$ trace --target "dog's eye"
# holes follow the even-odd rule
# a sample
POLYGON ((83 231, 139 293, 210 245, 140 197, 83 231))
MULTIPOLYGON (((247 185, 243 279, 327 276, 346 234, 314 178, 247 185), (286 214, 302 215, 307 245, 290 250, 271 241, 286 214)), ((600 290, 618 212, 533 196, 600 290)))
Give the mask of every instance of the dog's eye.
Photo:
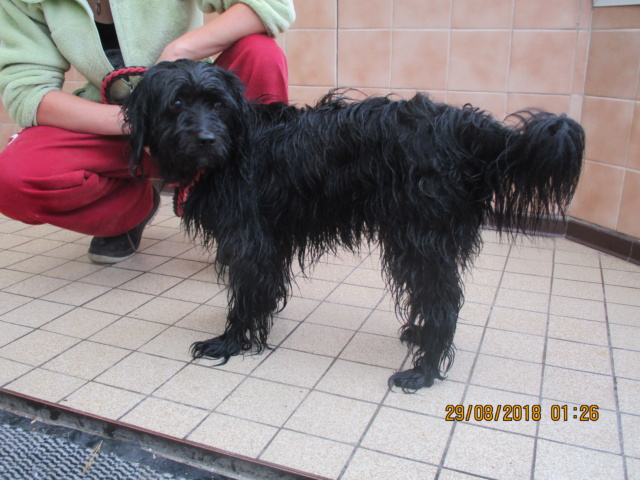
POLYGON ((183 102, 179 99, 175 99, 171 104, 171 108, 175 110, 179 110, 182 108, 183 104, 183 102))
POLYGON ((222 103, 220 102, 215 102, 213 105, 213 109, 216 110, 220 110, 222 107, 222 103))

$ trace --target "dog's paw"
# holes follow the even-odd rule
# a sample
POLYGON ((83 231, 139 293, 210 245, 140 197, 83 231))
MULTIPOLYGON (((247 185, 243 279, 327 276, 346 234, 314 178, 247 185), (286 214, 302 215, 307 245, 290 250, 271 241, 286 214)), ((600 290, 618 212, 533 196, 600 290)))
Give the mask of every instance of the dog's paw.
POLYGON ((197 342, 193 343, 191 347, 191 354, 194 359, 206 357, 206 358, 221 359, 221 361, 218 366, 226 364, 231 356, 240 354, 243 350, 241 346, 238 342, 229 339, 225 334, 205 341, 197 342))
POLYGON ((414 393, 419 389, 432 386, 436 377, 435 375, 430 374, 419 368, 414 368, 402 372, 398 372, 390 376, 388 382, 389 388, 397 387, 402 389, 406 393, 414 393))

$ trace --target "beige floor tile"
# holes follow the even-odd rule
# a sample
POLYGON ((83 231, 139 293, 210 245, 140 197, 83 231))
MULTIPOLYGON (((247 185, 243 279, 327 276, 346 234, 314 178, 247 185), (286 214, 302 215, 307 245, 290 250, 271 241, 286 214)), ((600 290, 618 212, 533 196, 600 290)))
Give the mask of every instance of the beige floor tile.
POLYGON ((87 380, 92 379, 106 370, 130 353, 129 351, 109 346, 87 341, 83 341, 67 350, 41 366, 42 368, 55 371, 87 380))
POLYGON ((629 325, 637 327, 640 327, 640 307, 610 303, 607 303, 606 306, 608 318, 611 323, 629 325))
POLYGON ((609 342, 606 323, 595 321, 576 319, 551 315, 549 319, 549 337, 558 339, 604 346, 608 346, 609 342))
POLYGON ((161 357, 188 362, 193 358, 190 352, 191 345, 195 342, 203 340, 202 332, 176 327, 170 327, 139 348, 139 351, 161 357))
MULTIPOLYGON (((0 271, 0 288, 5 288, 10 286, 14 286, 28 280, 32 277, 32 274, 10 270, 4 269, 0 271)), ((15 294, 21 294, 18 290, 15 294)))
POLYGON ((125 317, 113 323, 89 338, 92 341, 132 350, 137 349, 166 329, 166 325, 153 322, 143 321, 125 317))
POLYGON ((496 298, 495 305, 500 307, 509 308, 520 309, 537 312, 546 313, 549 307, 549 295, 540 293, 522 291, 518 290, 500 289, 496 298))
POLYGON ((542 363, 545 345, 544 338, 539 336, 488 328, 485 333, 482 345, 481 352, 485 354, 538 363, 542 363))
POLYGON ((464 395, 465 385, 454 381, 447 380, 439 382, 435 382, 431 387, 422 389, 412 394, 405 394, 401 390, 395 389, 387 395, 384 401, 384 405, 408 411, 444 418, 448 414, 447 405, 456 405, 461 403, 464 395))
POLYGON ((538 293, 549 294, 551 290, 551 279, 547 276, 540 276, 509 272, 505 272, 500 283, 501 288, 506 288, 510 289, 534 292, 538 293))
POLYGON ((459 313, 459 321, 479 326, 485 326, 492 310, 491 306, 466 301, 459 313))
POLYGON ((176 323, 176 326, 196 330, 213 335, 221 335, 224 331, 228 313, 227 309, 219 307, 206 305, 200 305, 176 323))
POLYGON ((259 458, 262 460, 329 478, 337 478, 347 462, 353 450, 352 446, 285 430, 281 430, 275 437, 266 450, 259 458))
POLYGON ((259 379, 249 378, 232 393, 216 410, 220 413, 224 413, 261 423, 280 427, 298 407, 309 392, 305 388, 288 386, 259 379))
POLYGON ((619 401, 620 411, 626 413, 640 415, 640 382, 636 381, 619 378, 617 381, 617 389, 619 401))
POLYGON ((5 386, 6 389, 12 391, 50 402, 59 402, 65 397, 82 386, 86 381, 81 379, 50 371, 41 369, 35 369, 5 386))
POLYGON ((530 478, 533 459, 534 438, 504 432, 465 424, 457 424, 446 456, 444 466, 479 475, 483 475, 492 478, 503 478, 513 480, 530 478))
POLYGON ((84 305, 87 308, 94 309, 100 311, 121 315, 125 315, 151 300, 155 297, 151 295, 118 289, 114 289, 84 305))
POLYGON ((478 268, 474 268, 465 275, 464 280, 465 285, 471 284, 484 285, 496 287, 499 286, 502 276, 502 272, 497 270, 493 270, 478 268))
POLYGON ((119 316, 82 308, 74 308, 74 309, 43 326, 42 329, 52 332, 74 337, 85 339, 109 325, 117 320, 119 316))
POLYGON ((387 379, 395 372, 390 369, 357 363, 338 359, 322 378, 316 387, 317 390, 323 391, 334 394, 376 403, 380 402, 388 392, 387 379))
POLYGON ((319 325, 302 323, 282 344, 283 347, 321 355, 334 356, 338 355, 353 336, 354 331, 319 325))
MULTIPOLYGON (((48 294, 70 283, 69 281, 50 277, 40 276, 31 276, 4 289, 5 292, 12 293, 29 297, 38 298, 48 294)), ((16 274, 19 272, 12 272, 16 274)))
MULTIPOLYGON (((543 400, 542 407, 544 415, 539 423, 539 438, 556 441, 560 443, 569 444, 614 453, 620 453, 620 443, 618 430, 618 422, 615 412, 604 410, 599 408, 597 412, 598 417, 596 421, 580 421, 581 415, 591 413, 587 411, 582 411, 580 405, 568 403, 559 404, 548 400, 543 400), (552 404, 561 407, 566 406, 567 420, 564 420, 564 410, 560 410, 560 420, 554 421, 552 417, 552 404)), ((558 413, 558 409, 554 407, 554 413, 558 413)))
POLYGON ((160 275, 169 275, 182 278, 189 278, 201 271, 207 267, 207 263, 182 259, 172 259, 156 268, 151 272, 160 275))
POLYGON ((175 323, 196 309, 198 305, 194 303, 160 297, 157 297, 127 315, 132 318, 147 320, 170 325, 175 323))
POLYGON ((553 295, 584 299, 589 300, 600 301, 604 300, 603 288, 601 284, 597 283, 591 283, 587 282, 562 279, 555 279, 553 283, 553 295))
POLYGON ((481 354, 478 358, 473 374, 472 383, 476 385, 522 393, 529 394, 539 392, 541 378, 542 366, 538 364, 511 359, 490 356, 481 354))
POLYGON ((627 456, 640 457, 640 417, 633 415, 623 414, 621 417, 623 439, 624 445, 624 451, 627 456))
POLYGON ((14 263, 10 266, 11 270, 17 270, 17 271, 35 274, 41 274, 68 262, 68 260, 37 255, 35 256, 30 256, 22 261, 14 263))
POLYGON ((294 296, 288 302, 286 307, 276 315, 279 317, 298 321, 302 321, 322 303, 318 301, 294 296))
POLYGON ((470 302, 489 305, 493 303, 497 292, 497 287, 484 285, 474 284, 465 284, 465 299, 470 302))
POLYGON ((345 284, 361 286, 380 289, 385 289, 387 286, 380 268, 377 264, 376 268, 372 269, 359 267, 352 271, 344 281, 345 284))
POLYGON ((474 363, 476 353, 461 351, 456 351, 454 363, 450 370, 446 374, 446 379, 450 379, 458 382, 467 383, 469 380, 474 363))
POLYGON ((252 458, 256 458, 264 449, 278 431, 277 428, 230 416, 216 413, 212 413, 188 436, 188 440, 252 458))
POLYGON ((457 323, 454 341, 456 349, 477 352, 485 329, 483 327, 461 323, 457 323))
POLYGON ((605 285, 605 295, 608 302, 616 303, 640 307, 640 289, 627 287, 617 286, 605 285))
POLYGON ((395 409, 384 406, 377 415, 362 442, 362 447, 408 459, 438 464, 446 446, 453 423, 444 421, 440 418, 395 409))
POLYGON ((622 457, 611 454, 548 441, 540 439, 537 444, 535 471, 535 478, 541 480, 552 480, 581 478, 588 479, 617 480, 624 478, 622 457))
POLYGON ((640 351, 640 327, 636 327, 612 324, 609 327, 611 338, 611 343, 614 348, 620 348, 629 350, 640 351))
POLYGON ((26 297, 0 292, 0 315, 4 314, 31 301, 31 299, 26 297))
POLYGON ((73 260, 89 262, 87 255, 88 245, 80 243, 73 243, 69 244, 63 244, 62 246, 58 247, 46 252, 46 256, 68 260, 73 260))
POLYGON ((119 286, 120 289, 127 290, 154 295, 159 295, 180 283, 181 278, 147 272, 119 286))
POLYGON ((291 333, 295 329, 299 326, 300 322, 284 319, 286 318, 279 318, 275 317, 274 321, 268 337, 268 345, 271 347, 278 347, 291 333))
POLYGON ((0 347, 12 342, 17 339, 33 331, 33 328, 28 327, 11 323, 0 321, 0 347))
MULTIPOLYGON (((27 243, 27 242, 31 241, 31 238, 17 234, 2 234, 0 237, 0 248, 5 249, 11 249, 16 246, 27 243)), ((25 253, 24 251, 20 253, 25 253)))
POLYGON ((330 302, 366 308, 375 308, 384 296, 386 290, 379 288, 375 288, 346 284, 341 284, 326 297, 327 301, 330 302))
POLYGON ((392 337, 399 338, 401 323, 399 318, 394 313, 380 310, 374 310, 367 318, 360 328, 361 332, 392 337))
POLYGON ((554 268, 553 275, 555 279, 564 279, 585 282, 590 282, 598 284, 601 284, 602 278, 601 270, 598 268, 561 264, 555 263, 554 268))
POLYGON ((33 368, 32 367, 24 364, 1 358, 0 359, 0 387, 4 386, 8 383, 23 375, 33 368))
POLYGON ((589 252, 573 252, 558 250, 555 255, 555 263, 564 264, 597 268, 600 266, 598 254, 593 249, 589 252))
POLYGON ((555 403, 570 402, 576 404, 597 405, 601 408, 606 409, 615 409, 615 400, 613 392, 613 379, 609 376, 571 370, 549 366, 545 368, 542 394, 544 398, 555 400, 555 403))
POLYGON ((471 385, 465 397, 463 405, 466 413, 468 408, 474 407, 470 419, 467 423, 485 427, 524 435, 535 436, 538 422, 535 417, 537 413, 542 414, 538 396, 521 394, 471 385), (491 405, 492 409, 489 415, 492 420, 475 420, 475 406, 485 407, 491 405))
POLYGON ((306 318, 306 322, 353 330, 358 330, 365 320, 370 315, 371 310, 367 308, 355 307, 347 305, 336 304, 327 302, 324 302, 306 318))
POLYGON ((640 269, 633 271, 624 271, 604 269, 602 271, 605 284, 640 289, 640 269))
POLYGON ((244 376, 224 371, 218 368, 210 368, 189 364, 154 392, 154 396, 208 410, 213 410, 222 401, 244 380, 244 376))
POLYGON ((185 363, 135 352, 124 359, 95 379, 95 381, 130 391, 146 394, 151 393, 186 365, 185 363))
POLYGON ((36 239, 23 243, 12 248, 12 250, 25 253, 34 254, 36 255, 45 253, 55 248, 63 245, 63 242, 41 238, 42 239, 36 239))
POLYGON ((105 287, 117 287, 141 275, 141 272, 112 266, 100 270, 87 276, 82 279, 83 283, 87 283, 104 286, 105 287))
POLYGON ((590 320, 601 321, 605 321, 605 311, 603 302, 565 297, 556 296, 552 295, 549 309, 549 313, 553 315, 590 320))
POLYGON ((166 240, 154 244, 146 249, 141 249, 141 253, 142 252, 149 255, 153 255, 165 257, 169 257, 173 258, 187 251, 192 248, 191 245, 180 242, 174 242, 166 240))
POLYGON ((474 262, 474 267, 479 268, 499 271, 503 271, 505 267, 507 260, 507 256, 498 255, 486 254, 482 253, 474 262))
POLYGON ((27 260, 33 257, 29 254, 22 253, 18 252, 13 252, 9 250, 0 250, 0 268, 13 268, 14 265, 18 265, 19 263, 27 260))
POLYGON ((313 279, 308 279, 298 276, 295 283, 292 286, 292 296, 321 301, 325 299, 339 284, 335 282, 313 279))
POLYGON ((211 283, 191 280, 187 279, 166 291, 162 295, 163 297, 193 302, 196 303, 205 303, 219 293, 221 290, 211 283))
POLYGON ((437 467, 423 463, 408 460, 360 448, 356 452, 341 479, 346 480, 380 479, 391 480, 425 480, 435 478, 437 471, 437 467))
POLYGON ((78 410, 109 419, 118 419, 127 412, 142 401, 145 397, 144 395, 97 383, 90 382, 85 385, 70 395, 63 401, 63 405, 78 410))
POLYGON ((305 271, 306 275, 311 279, 318 279, 336 283, 340 283, 346 279, 354 270, 354 266, 342 265, 334 263, 322 262, 312 266, 305 271))
POLYGON ((120 421, 127 423, 172 437, 181 439, 187 436, 207 415, 206 411, 160 399, 154 398, 148 398, 124 416, 120 421))
POLYGON ((139 272, 150 271, 162 264, 168 261, 168 257, 156 255, 151 255, 141 251, 132 257, 117 264, 117 268, 122 269, 127 269, 137 271, 139 272))
POLYGON ((550 277, 553 269, 553 263, 514 257, 510 256, 505 265, 505 272, 507 272, 545 277, 550 277))
POLYGON ((49 276, 74 281, 101 270, 104 266, 95 264, 75 261, 70 261, 46 271, 46 275, 49 276))
POLYGON ((296 410, 285 424, 285 428, 327 439, 339 441, 355 445, 360 439, 374 414, 377 408, 376 404, 346 398, 320 392, 312 392, 296 410))
POLYGON ((638 369, 638 365, 640 365, 640 352, 635 352, 628 350, 622 350, 618 348, 613 348, 613 363, 616 374, 620 377, 630 378, 634 380, 640 380, 640 369, 638 369))
POLYGON ((636 273, 640 272, 640 266, 616 257, 610 255, 604 254, 600 254, 601 261, 603 269, 619 270, 621 271, 636 272, 636 273))
POLYGON ((8 344, 0 349, 0 356, 12 360, 34 366, 38 366, 64 351, 80 341, 77 339, 40 330, 34 330, 34 331, 8 344))
POLYGON ((52 320, 70 311, 73 307, 56 303, 39 300, 33 300, 3 315, 0 319, 4 321, 29 327, 35 328, 39 327, 52 320))
POLYGON ((394 369, 398 369, 407 355, 407 346, 402 344, 399 339, 383 336, 374 335, 358 332, 351 340, 344 350, 340 355, 341 359, 363 363, 371 365, 394 369))
POLYGON ((284 348, 278 348, 267 357, 253 373, 253 376, 290 385, 311 388, 317 383, 327 370, 333 361, 330 357, 322 356, 291 350, 284 348))
POLYGON ((69 305, 80 306, 85 304, 108 292, 110 288, 89 284, 85 284, 81 282, 72 282, 55 291, 43 296, 42 299, 52 301, 68 304, 69 305))
POLYGON ((610 375, 611 371, 610 351, 608 347, 584 344, 554 339, 549 339, 547 343, 546 364, 566 368, 610 375))

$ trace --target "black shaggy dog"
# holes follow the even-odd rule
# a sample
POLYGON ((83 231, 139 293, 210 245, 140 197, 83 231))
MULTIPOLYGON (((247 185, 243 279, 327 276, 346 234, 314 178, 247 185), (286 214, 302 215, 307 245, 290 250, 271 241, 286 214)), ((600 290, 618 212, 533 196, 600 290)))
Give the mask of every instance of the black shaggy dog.
POLYGON ((583 129, 571 118, 544 113, 518 115, 520 125, 509 127, 471 106, 460 108, 433 102, 420 93, 408 101, 374 97, 353 103, 334 91, 313 107, 299 108, 282 104, 258 104, 245 100, 243 85, 234 74, 209 64, 180 60, 151 67, 123 107, 130 134, 132 171, 138 168, 147 145, 163 177, 189 193, 185 201, 178 199, 184 225, 192 235, 197 235, 228 264, 229 312, 224 335, 192 345, 192 356, 227 360, 233 355, 266 348, 273 315, 286 304, 290 291, 294 258, 304 267, 342 246, 355 251, 364 243, 379 243, 384 274, 403 322, 400 338, 413 348, 412 368, 390 376, 389 384, 410 391, 433 385, 434 379, 443 379, 454 358, 453 338, 464 294, 461 276, 481 247, 480 229, 484 221, 490 221, 499 232, 534 232, 543 216, 563 213, 574 192, 581 168, 584 143, 583 129))

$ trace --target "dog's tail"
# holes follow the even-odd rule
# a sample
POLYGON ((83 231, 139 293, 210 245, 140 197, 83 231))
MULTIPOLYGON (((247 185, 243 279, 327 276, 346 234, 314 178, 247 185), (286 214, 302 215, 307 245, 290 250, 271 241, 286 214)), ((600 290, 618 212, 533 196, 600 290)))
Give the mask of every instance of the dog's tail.
POLYGON ((493 193, 493 203, 487 214, 489 222, 501 233, 507 231, 514 233, 533 233, 540 228, 543 217, 564 216, 577 186, 582 164, 585 140, 584 131, 578 123, 565 115, 558 116, 550 113, 542 112, 535 113, 525 112, 512 115, 520 123, 512 128, 504 127, 505 143, 503 149, 489 166, 486 179, 493 193))

